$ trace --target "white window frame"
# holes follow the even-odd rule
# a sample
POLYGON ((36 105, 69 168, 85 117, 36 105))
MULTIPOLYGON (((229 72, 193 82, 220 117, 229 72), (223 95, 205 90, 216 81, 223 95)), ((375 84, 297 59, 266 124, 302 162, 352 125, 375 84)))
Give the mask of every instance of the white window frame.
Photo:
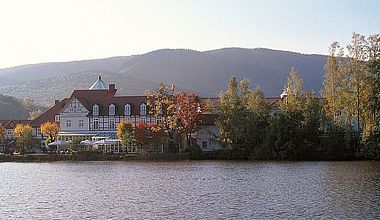
POLYGON ((99 114, 99 107, 96 103, 94 106, 93 104, 93 109, 91 110, 93 110, 92 114, 98 116, 99 114))
POLYGON ((109 130, 115 130, 115 118, 109 118, 109 130))
POLYGON ((71 120, 66 120, 66 127, 71 127, 72 123, 71 125, 71 120))
POLYGON ((131 105, 129 104, 125 104, 124 109, 124 115, 126 116, 130 116, 131 114, 131 105))
POLYGON ((115 105, 114 104, 110 104, 108 110, 109 110, 109 114, 110 116, 114 116, 115 114, 115 105))
POLYGON ((146 116, 146 105, 147 104, 143 103, 141 104, 140 105, 140 115, 142 116, 146 116))
POLYGON ((78 122, 79 126, 80 127, 84 127, 84 120, 83 119, 79 119, 79 124, 78 122))
POLYGON ((93 130, 99 130, 99 118, 93 118, 93 130), (95 126, 96 123, 97 126, 95 126))

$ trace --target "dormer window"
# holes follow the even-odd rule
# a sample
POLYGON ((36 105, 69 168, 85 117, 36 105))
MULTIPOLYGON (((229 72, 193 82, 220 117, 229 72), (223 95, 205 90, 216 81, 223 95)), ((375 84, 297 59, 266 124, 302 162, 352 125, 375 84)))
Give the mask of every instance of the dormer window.
POLYGON ((146 114, 146 104, 144 103, 143 102, 140 106, 140 115, 141 115, 145 116, 146 114))
POLYGON ((109 107, 109 115, 115 115, 115 105, 114 104, 110 104, 109 107))
POLYGON ((131 114, 131 105, 130 104, 126 104, 125 106, 124 113, 126 116, 130 116, 131 114))
POLYGON ((99 114, 99 107, 96 103, 93 107, 93 115, 98 116, 99 114))

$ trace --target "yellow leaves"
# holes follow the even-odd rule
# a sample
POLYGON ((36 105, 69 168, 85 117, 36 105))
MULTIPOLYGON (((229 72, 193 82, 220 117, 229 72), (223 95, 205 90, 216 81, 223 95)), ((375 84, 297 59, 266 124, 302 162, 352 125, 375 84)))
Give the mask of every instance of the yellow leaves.
POLYGON ((6 130, 0 123, 0 144, 5 138, 6 134, 6 130))
POLYGON ((53 141, 57 138, 59 130, 59 126, 54 122, 45 122, 45 123, 41 125, 41 133, 47 136, 53 141))
POLYGON ((123 140, 124 137, 126 133, 132 133, 132 123, 129 121, 122 121, 118 124, 117 131, 117 135, 119 139, 123 140))
POLYGON ((32 130, 32 127, 29 125, 17 124, 15 128, 14 129, 14 133, 16 137, 19 137, 26 133, 30 132, 31 134, 32 130))

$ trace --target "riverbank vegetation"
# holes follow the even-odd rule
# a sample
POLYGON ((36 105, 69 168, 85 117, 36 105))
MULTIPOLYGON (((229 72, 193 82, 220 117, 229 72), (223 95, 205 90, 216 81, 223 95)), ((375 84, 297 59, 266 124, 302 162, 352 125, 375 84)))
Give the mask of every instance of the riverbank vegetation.
POLYGON ((260 88, 253 90, 248 89, 248 81, 244 79, 239 83, 235 77, 231 78, 228 84, 228 89, 220 95, 220 106, 215 110, 218 115, 217 123, 221 132, 221 142, 240 158, 247 158, 285 160, 367 159, 380 159, 380 35, 372 35, 367 37, 354 33, 350 44, 344 49, 336 42, 331 45, 330 52, 325 68, 326 72, 322 97, 317 97, 314 91, 305 91, 301 88, 303 83, 294 68, 291 69, 278 110, 272 113, 265 100, 260 88))

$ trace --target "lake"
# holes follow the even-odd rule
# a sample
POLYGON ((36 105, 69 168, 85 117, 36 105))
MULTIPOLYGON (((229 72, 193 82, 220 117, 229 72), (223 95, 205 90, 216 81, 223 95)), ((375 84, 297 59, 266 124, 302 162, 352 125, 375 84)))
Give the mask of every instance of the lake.
POLYGON ((380 162, 242 162, 220 161, 191 161, 189 162, 65 162, 43 163, 0 163, 0 207, 1 219, 12 219, 16 218, 29 219, 137 219, 302 219, 380 219, 380 162))

